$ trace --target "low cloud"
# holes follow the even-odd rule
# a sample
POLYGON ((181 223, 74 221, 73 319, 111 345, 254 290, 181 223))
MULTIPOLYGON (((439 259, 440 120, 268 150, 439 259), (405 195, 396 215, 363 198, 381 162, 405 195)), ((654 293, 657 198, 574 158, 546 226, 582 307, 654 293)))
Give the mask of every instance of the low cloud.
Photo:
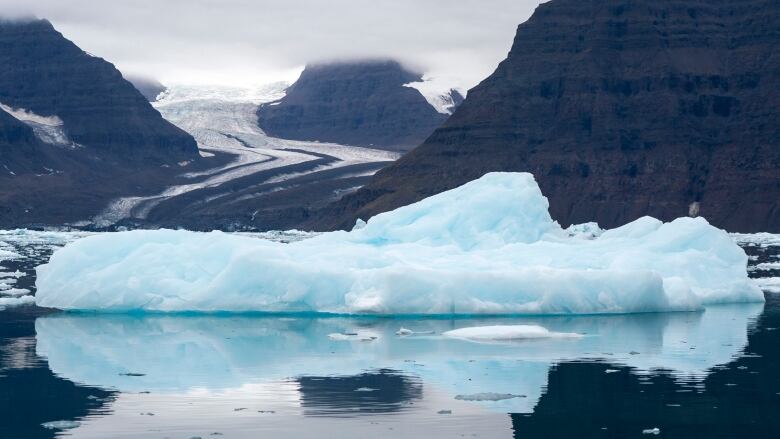
POLYGON ((536 0, 167 0, 116 0, 101 2, 90 0, 0 0, 0 10, 4 16, 19 17, 31 14, 48 19, 66 36, 85 50, 114 62, 124 73, 154 77, 168 83, 191 83, 255 84, 282 79, 293 80, 305 63, 368 57, 393 57, 446 80, 462 88, 469 88, 491 73, 510 49, 517 24, 526 20, 540 2, 536 0))

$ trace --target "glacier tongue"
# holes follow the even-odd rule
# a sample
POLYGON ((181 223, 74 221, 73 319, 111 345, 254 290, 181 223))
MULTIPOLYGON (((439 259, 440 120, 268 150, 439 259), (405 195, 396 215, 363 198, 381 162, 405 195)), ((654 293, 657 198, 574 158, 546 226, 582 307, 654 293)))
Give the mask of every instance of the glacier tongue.
POLYGON ((37 305, 68 310, 141 311, 317 312, 355 314, 590 314, 698 310, 711 304, 764 301, 763 293, 746 277, 747 256, 725 232, 711 226, 703 218, 681 218, 665 224, 648 216, 590 239, 572 236, 549 217, 547 201, 532 176, 526 173, 492 173, 465 185, 370 219, 365 226, 350 232, 328 232, 300 242, 285 244, 217 232, 205 233, 166 230, 113 233, 84 238, 57 251, 48 263, 37 268, 37 305))

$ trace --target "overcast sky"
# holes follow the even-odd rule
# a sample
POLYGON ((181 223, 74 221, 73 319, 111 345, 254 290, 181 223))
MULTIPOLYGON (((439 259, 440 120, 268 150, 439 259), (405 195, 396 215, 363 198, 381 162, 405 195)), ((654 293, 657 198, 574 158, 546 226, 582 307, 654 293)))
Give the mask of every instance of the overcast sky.
POLYGON ((470 88, 492 72, 510 49, 516 26, 531 15, 540 0, 106 0, 0 0, 0 14, 16 16, 29 14, 48 19, 68 38, 85 50, 112 62, 125 73, 154 77, 166 83, 248 85, 295 79, 302 66, 309 62, 358 57, 394 57, 460 87, 470 88))

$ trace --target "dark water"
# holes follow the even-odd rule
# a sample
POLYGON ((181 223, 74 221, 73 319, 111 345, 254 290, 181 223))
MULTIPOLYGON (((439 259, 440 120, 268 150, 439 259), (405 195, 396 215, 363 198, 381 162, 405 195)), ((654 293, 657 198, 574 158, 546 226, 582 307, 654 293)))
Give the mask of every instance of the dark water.
MULTIPOLYGON (((226 316, 122 316, 51 314, 28 306, 0 311, 0 438, 79 437, 92 438, 427 437, 611 438, 656 437, 650 430, 659 428, 657 437, 780 438, 780 294, 767 293, 767 304, 710 307, 705 312, 609 316, 484 319, 424 320, 226 316), (584 338, 504 344, 482 344, 440 337, 440 332, 459 327, 502 323, 538 324, 554 331, 582 333, 584 338), (76 421, 69 429, 46 429, 41 424, 52 421, 76 421), (403 326, 421 334, 405 337, 394 334, 403 326)), ((16 288, 33 288, 32 271, 64 238, 54 235, 10 242, 25 258, 0 263, 0 271, 21 271, 29 275, 18 278, 16 288)), ((780 246, 745 244, 753 266, 779 261, 780 246)), ((752 271, 754 276, 777 277, 777 270, 752 271)))

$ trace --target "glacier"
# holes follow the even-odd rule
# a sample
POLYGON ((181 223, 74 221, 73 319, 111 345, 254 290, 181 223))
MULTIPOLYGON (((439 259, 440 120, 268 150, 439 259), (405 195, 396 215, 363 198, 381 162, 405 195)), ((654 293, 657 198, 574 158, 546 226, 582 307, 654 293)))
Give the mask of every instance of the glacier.
POLYGON ((78 240, 55 252, 49 263, 38 267, 36 304, 43 307, 110 312, 240 312, 396 315, 447 315, 598 314, 701 310, 715 304, 765 301, 762 291, 747 277, 747 256, 726 233, 701 218, 680 218, 666 224, 648 216, 615 229, 585 234, 565 230, 549 216, 547 201, 530 173, 491 173, 460 187, 374 217, 352 230, 324 233, 293 243, 272 242, 218 232, 202 233, 178 230, 143 230, 95 235, 78 240))

